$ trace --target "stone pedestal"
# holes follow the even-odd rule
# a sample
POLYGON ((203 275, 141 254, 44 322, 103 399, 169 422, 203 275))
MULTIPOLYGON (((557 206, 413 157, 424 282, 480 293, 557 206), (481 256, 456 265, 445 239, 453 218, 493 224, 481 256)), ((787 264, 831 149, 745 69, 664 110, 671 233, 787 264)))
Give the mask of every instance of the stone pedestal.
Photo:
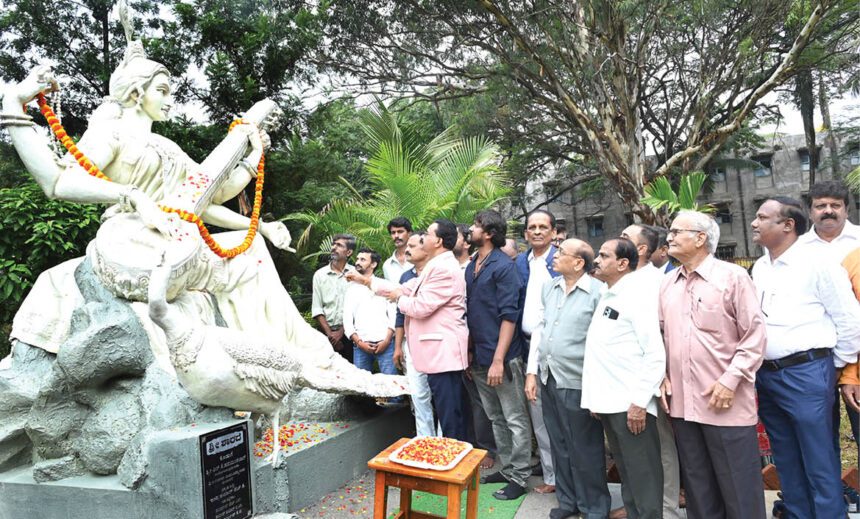
MULTIPOLYGON (((135 491, 120 484, 119 476, 80 476, 42 483, 35 482, 32 466, 19 467, 0 474, 0 519, 66 519, 73 517, 92 519, 186 519, 203 517, 203 504, 199 436, 228 426, 237 422, 228 422, 185 427, 159 432, 151 437, 145 452, 147 477, 135 491)), ((324 495, 367 470, 366 462, 398 438, 411 435, 414 422, 407 408, 380 411, 373 415, 351 421, 349 427, 340 429, 320 442, 304 448, 284 453, 277 469, 255 457, 251 460, 254 514, 296 511, 317 501, 324 495)))

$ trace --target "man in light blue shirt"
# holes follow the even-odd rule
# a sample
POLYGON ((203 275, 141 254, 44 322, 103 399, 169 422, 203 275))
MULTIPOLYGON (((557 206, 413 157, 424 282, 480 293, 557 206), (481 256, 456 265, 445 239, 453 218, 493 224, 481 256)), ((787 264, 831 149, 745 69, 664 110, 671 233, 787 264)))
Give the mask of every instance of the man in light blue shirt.
POLYGON ((538 325, 532 329, 532 338, 525 389, 527 397, 532 401, 537 400, 538 378, 543 400, 542 411, 550 441, 559 507, 550 511, 550 519, 562 519, 580 513, 587 518, 605 518, 609 512, 611 502, 604 471, 605 457, 602 424, 581 406, 582 373, 587 332, 599 300, 603 284, 586 274, 594 259, 593 249, 584 241, 569 238, 560 244, 553 259, 552 268, 562 276, 548 280, 543 286, 538 325))

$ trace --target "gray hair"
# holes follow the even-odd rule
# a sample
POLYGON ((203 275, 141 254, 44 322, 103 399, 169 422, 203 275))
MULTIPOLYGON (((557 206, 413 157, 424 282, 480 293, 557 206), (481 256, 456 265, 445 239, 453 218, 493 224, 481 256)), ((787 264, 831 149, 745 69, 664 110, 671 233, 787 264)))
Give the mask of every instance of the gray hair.
POLYGON ((688 210, 681 210, 676 215, 675 220, 682 217, 690 220, 697 230, 704 232, 706 235, 706 245, 710 253, 715 254, 720 236, 720 228, 716 221, 710 216, 704 213, 688 210))

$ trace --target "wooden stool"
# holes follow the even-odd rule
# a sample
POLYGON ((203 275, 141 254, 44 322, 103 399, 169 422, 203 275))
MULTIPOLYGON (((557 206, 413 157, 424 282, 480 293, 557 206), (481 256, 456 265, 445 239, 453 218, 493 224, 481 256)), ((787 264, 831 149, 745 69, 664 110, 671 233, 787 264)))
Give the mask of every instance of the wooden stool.
POLYGON ((476 519, 479 482, 479 464, 486 454, 485 450, 473 449, 450 471, 441 471, 415 468, 390 461, 388 455, 411 439, 403 437, 368 462, 368 467, 376 471, 375 482, 374 519, 385 519, 387 508, 387 490, 389 486, 400 488, 400 511, 394 519, 435 519, 441 516, 411 510, 412 491, 417 490, 447 497, 447 519, 460 519, 461 491, 467 489, 466 519, 476 519))

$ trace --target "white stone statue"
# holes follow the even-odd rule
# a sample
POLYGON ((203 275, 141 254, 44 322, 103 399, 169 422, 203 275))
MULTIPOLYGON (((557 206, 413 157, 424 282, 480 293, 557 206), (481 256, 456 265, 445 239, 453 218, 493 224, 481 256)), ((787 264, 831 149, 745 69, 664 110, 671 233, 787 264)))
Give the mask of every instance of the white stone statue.
MULTIPOLYGON (((197 164, 173 142, 150 131, 153 122, 165 120, 172 105, 170 77, 164 66, 146 58, 140 42, 130 42, 124 58, 110 78, 110 95, 93 114, 88 128, 76 146, 113 182, 88 175, 69 154, 59 161, 20 107, 41 93, 58 89, 50 67, 38 67, 23 81, 6 87, 0 119, 26 167, 48 197, 79 202, 115 204, 106 211, 97 239, 87 248, 95 271, 110 290, 130 301, 146 332, 160 367, 173 373, 164 330, 169 337, 176 335, 170 323, 185 322, 197 329, 215 325, 221 317, 230 330, 222 329, 231 344, 241 341, 250 348, 271 347, 300 360, 307 369, 328 370, 343 383, 317 389, 391 397, 408 392, 404 379, 375 376, 355 368, 334 352, 326 338, 305 322, 282 285, 263 241, 258 236, 246 252, 232 259, 219 258, 200 242, 196 227, 160 210, 158 204, 192 210, 207 223, 238 231, 214 236, 225 249, 240 244, 251 221, 219 204, 236 196, 253 178, 267 138, 254 124, 240 124, 202 164, 197 164), (154 324, 145 301, 149 275, 146 267, 155 265, 165 248, 168 239, 168 263, 174 267, 166 297, 179 318, 154 324), (205 197, 190 190, 202 173, 208 177, 205 197)), ((68 336, 70 314, 82 301, 72 274, 82 259, 75 259, 42 273, 15 318, 11 337, 55 353, 68 336)), ((261 222, 259 232, 280 249, 289 249, 291 237, 281 222, 261 222)), ((206 404, 229 406, 233 403, 207 399, 206 404)), ((311 385, 320 379, 306 378, 311 385)))

